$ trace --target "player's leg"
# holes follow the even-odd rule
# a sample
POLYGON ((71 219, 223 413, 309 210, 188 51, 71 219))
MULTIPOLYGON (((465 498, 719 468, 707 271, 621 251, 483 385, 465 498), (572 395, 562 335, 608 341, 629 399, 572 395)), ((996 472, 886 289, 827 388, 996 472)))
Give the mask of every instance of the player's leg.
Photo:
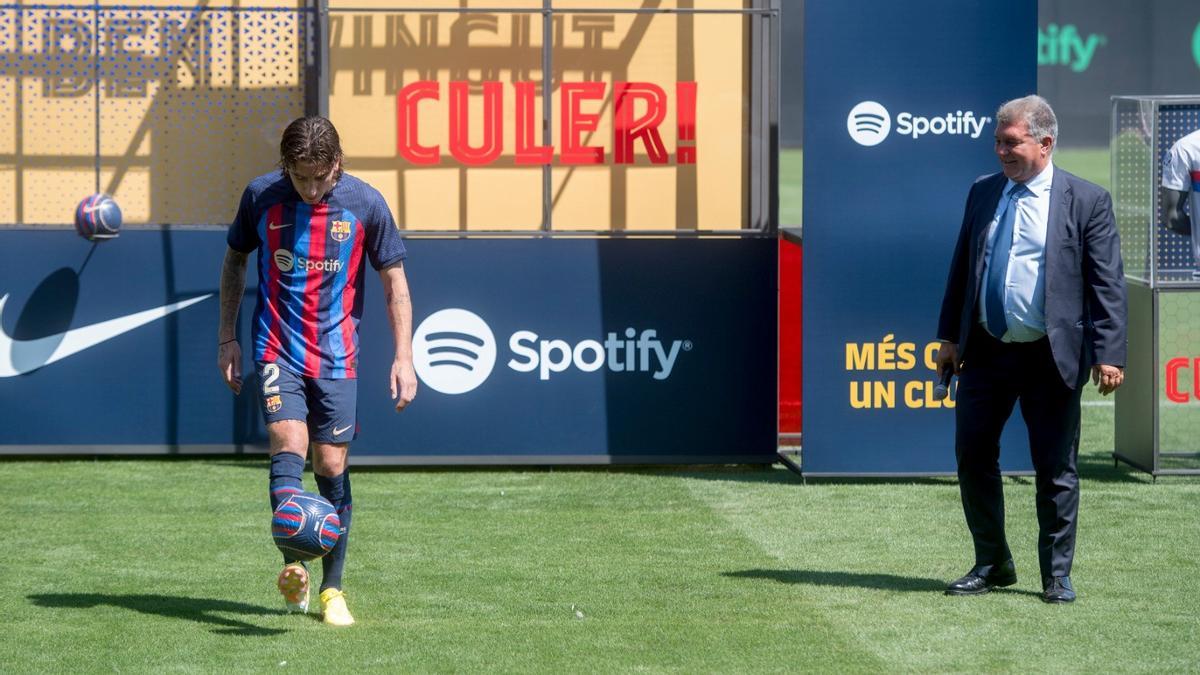
MULTIPOLYGON (((302 378, 272 363, 260 364, 257 369, 261 384, 260 391, 270 446, 269 495, 272 513, 290 496, 303 490, 302 476, 308 449, 307 408, 302 378)), ((306 612, 309 598, 309 577, 306 565, 285 555, 283 568, 277 578, 277 587, 284 599, 286 608, 291 611, 306 612)))
MULTIPOLYGON (((302 447, 300 452, 295 452, 295 444, 307 442, 307 429, 304 423, 296 420, 284 420, 268 425, 268 432, 271 442, 271 477, 270 488, 272 512, 291 495, 303 491, 302 480, 306 448, 302 447)), ((286 608, 290 611, 306 613, 309 602, 309 575, 306 564, 285 555, 283 568, 277 578, 277 588, 284 599, 286 608)))
POLYGON ((321 591, 331 588, 342 588, 341 580, 352 515, 352 499, 346 462, 349 444, 333 444, 314 442, 312 446, 314 459, 314 474, 320 494, 330 501, 339 515, 342 531, 337 543, 322 560, 323 572, 321 591))
POLYGON ((321 495, 330 501, 339 515, 343 530, 336 545, 322 560, 323 575, 320 595, 324 622, 334 625, 349 625, 355 622, 347 607, 342 589, 342 579, 352 517, 352 497, 347 462, 349 443, 356 434, 356 380, 309 380, 310 403, 313 413, 309 419, 314 475, 321 495))
POLYGON ((303 471, 306 461, 308 433, 304 422, 293 420, 283 420, 267 425, 270 442, 270 502, 273 513, 289 496, 303 491, 303 471))
POLYGON ((333 504, 341 520, 342 532, 334 548, 322 558, 323 577, 320 589, 320 596, 323 620, 327 624, 345 626, 353 624, 354 620, 347 606, 342 587, 342 577, 348 544, 352 513, 352 498, 346 460, 349 444, 334 444, 314 442, 312 446, 313 450, 315 478, 321 494, 333 504))

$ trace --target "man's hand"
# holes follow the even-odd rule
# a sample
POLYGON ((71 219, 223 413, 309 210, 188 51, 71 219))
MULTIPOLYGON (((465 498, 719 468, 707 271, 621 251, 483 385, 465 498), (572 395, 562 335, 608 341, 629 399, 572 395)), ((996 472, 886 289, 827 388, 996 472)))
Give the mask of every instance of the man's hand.
POLYGON ((1092 367, 1092 377, 1093 383, 1098 385, 1098 392, 1106 396, 1120 387, 1123 381, 1123 369, 1115 366, 1099 364, 1092 367))
POLYGON ((241 393, 242 381, 241 364, 242 358, 239 344, 237 340, 233 340, 220 345, 218 349, 218 367, 226 384, 236 395, 241 393))
POLYGON ((949 370, 955 374, 959 374, 959 367, 957 351, 957 344, 949 342, 943 342, 935 359, 937 370, 939 377, 949 370))
POLYGON ((411 361, 396 359, 392 364, 390 376, 391 395, 396 405, 397 412, 402 411, 415 397, 417 390, 417 377, 411 361))

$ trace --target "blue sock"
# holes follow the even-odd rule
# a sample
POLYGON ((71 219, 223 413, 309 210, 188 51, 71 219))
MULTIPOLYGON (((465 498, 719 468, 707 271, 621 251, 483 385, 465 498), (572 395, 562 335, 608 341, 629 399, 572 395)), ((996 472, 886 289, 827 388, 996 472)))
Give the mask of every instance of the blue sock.
POLYGON ((320 494, 330 501, 338 513, 342 528, 342 533, 333 549, 322 558, 323 576, 320 591, 330 588, 342 589, 342 578, 352 514, 352 499, 348 469, 338 476, 330 477, 315 475, 320 494))
MULTIPOLYGON (((269 492, 272 514, 280 503, 293 494, 303 491, 302 478, 305 460, 298 455, 288 452, 280 452, 271 457, 269 492)), ((283 556, 285 564, 295 561, 287 556, 283 556)))

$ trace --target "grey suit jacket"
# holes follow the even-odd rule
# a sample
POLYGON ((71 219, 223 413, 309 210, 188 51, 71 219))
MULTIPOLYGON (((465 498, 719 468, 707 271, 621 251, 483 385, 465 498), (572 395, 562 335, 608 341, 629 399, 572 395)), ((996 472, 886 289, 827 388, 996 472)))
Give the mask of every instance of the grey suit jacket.
MULTIPOLYGON (((1047 334, 1058 371, 1066 385, 1074 389, 1084 384, 1094 363, 1125 367, 1127 303, 1119 238, 1113 215, 1111 197, 1103 188, 1055 167, 1051 190, 1045 249, 1045 317, 1047 334)), ((1001 172, 977 179, 969 193, 959 236, 953 255, 939 319, 938 338, 958 344, 958 356, 963 363, 970 358, 968 339, 973 322, 977 321, 976 305, 981 291, 986 232, 998 205, 1007 179, 1001 172)))

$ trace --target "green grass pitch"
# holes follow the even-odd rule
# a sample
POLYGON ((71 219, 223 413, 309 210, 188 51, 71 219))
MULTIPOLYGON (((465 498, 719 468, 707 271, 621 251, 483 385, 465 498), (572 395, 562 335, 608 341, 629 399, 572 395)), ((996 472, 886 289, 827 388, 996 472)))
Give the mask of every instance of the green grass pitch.
POLYGON ((1200 670, 1196 547, 1200 537, 1200 481, 1148 477, 1111 466, 1111 407, 1087 406, 1079 547, 1074 575, 1081 601, 1070 607, 1039 602, 1032 484, 1026 479, 1006 480, 1009 531, 1021 581, 1012 589, 977 598, 949 598, 940 593, 945 582, 965 571, 971 554, 954 481, 800 481, 782 469, 706 471, 359 471, 354 478, 356 509, 345 589, 359 624, 348 629, 327 628, 312 617, 282 614, 273 582, 279 563, 269 537, 265 460, 4 462, 6 534, 0 553, 0 670, 7 672, 325 672, 530 671, 537 672, 758 672, 762 671, 1179 672, 1200 670))
MULTIPOLYGON (((349 629, 329 629, 314 618, 282 614, 273 581, 280 562, 270 540, 265 460, 0 461, 6 487, 0 496, 6 527, 0 551, 0 672, 619 672, 1200 672, 1199 584, 1200 480, 1148 477, 1111 463, 1113 408, 1089 390, 1084 407, 1081 522, 1074 576, 1081 600, 1067 607, 1039 602, 1032 481, 1006 479, 1009 534, 1021 579, 1014 588, 975 598, 949 598, 940 592, 946 582, 964 572, 972 557, 954 480, 811 480, 807 486, 782 468, 702 471, 643 470, 357 471, 354 480, 356 508, 345 590, 359 624, 349 629)), ((798 153, 783 157, 784 170, 799 170, 798 153)), ((1106 156, 1083 161, 1106 167, 1106 156)))

